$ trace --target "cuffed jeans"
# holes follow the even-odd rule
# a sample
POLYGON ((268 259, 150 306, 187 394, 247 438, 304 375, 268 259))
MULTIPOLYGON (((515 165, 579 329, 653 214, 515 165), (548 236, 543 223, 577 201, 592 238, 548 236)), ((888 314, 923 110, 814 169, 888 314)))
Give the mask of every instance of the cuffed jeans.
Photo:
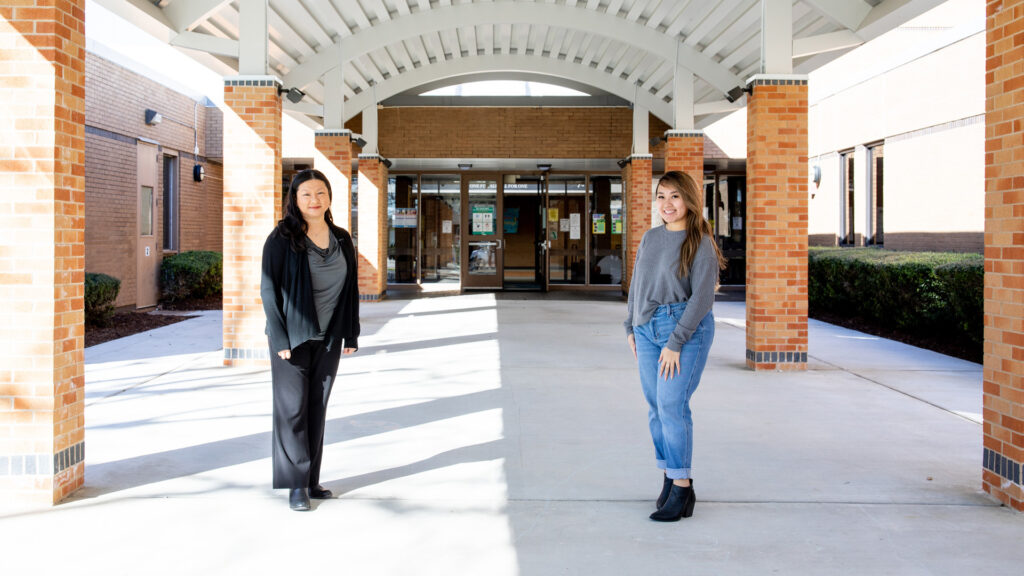
POLYGON ((292 350, 290 360, 282 360, 274 349, 270 351, 273 395, 272 459, 273 463, 273 488, 311 488, 319 485, 327 404, 340 361, 341 349, 337 344, 330 351, 322 340, 308 340, 292 350))
POLYGON ((692 441, 692 422, 689 400, 698 385, 709 354, 715 331, 713 314, 709 311, 699 324, 696 330, 680 351, 679 373, 667 380, 659 375, 659 357, 685 309, 686 302, 659 306, 649 322, 633 329, 642 389, 649 406, 649 424, 658 467, 664 470, 669 479, 685 479, 691 477, 692 441))

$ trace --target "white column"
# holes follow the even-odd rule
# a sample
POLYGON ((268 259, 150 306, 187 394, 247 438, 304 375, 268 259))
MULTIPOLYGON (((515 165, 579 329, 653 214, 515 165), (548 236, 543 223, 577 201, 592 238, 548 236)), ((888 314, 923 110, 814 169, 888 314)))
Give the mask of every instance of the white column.
POLYGON ((261 76, 268 74, 268 5, 267 0, 239 0, 239 63, 238 74, 242 76, 252 75, 261 76))
POLYGON ((339 66, 330 70, 324 74, 323 80, 325 92, 324 97, 324 130, 344 130, 344 88, 342 67, 339 63, 339 66))
POLYGON ((693 72, 681 66, 676 66, 674 78, 673 103, 673 110, 674 130, 694 130, 694 76, 693 72))
POLYGON ((861 236, 860 245, 866 243, 870 230, 871 215, 870 210, 870 199, 871 187, 869 150, 864 146, 860 145, 855 147, 854 154, 854 203, 855 207, 854 220, 854 231, 861 236))
POLYGON ((792 74, 792 44, 793 40, 792 21, 792 0, 762 0, 762 27, 761 74, 792 74))
POLYGON ((632 155, 644 155, 649 154, 649 113, 648 109, 634 102, 633 109, 633 140, 632 155))
POLYGON ((374 102, 362 110, 362 136, 366 143, 362 150, 360 156, 367 155, 379 154, 378 147, 378 110, 377 103, 374 102))

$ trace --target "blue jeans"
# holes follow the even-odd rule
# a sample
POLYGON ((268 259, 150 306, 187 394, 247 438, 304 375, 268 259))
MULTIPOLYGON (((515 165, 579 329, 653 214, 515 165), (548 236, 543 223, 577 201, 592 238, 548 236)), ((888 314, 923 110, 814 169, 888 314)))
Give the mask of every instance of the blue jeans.
POLYGON ((633 329, 642 389, 649 406, 649 425, 658 465, 671 480, 691 478, 692 440, 692 419, 689 401, 700 380, 715 333, 713 314, 709 311, 691 337, 680 350, 680 372, 668 380, 659 375, 659 357, 685 309, 686 302, 659 306, 649 322, 633 329))

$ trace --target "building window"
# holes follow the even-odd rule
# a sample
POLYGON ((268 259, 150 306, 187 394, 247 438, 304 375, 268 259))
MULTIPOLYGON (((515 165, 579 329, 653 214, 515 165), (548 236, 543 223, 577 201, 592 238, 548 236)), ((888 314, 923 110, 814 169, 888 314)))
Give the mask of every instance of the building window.
POLYGON ((179 251, 179 186, 178 157, 166 155, 163 158, 163 250, 179 251))
POLYGON ((883 208, 883 182, 884 144, 878 144, 868 147, 868 163, 870 190, 868 212, 869 219, 867 244, 880 246, 884 245, 883 208))
POLYGON ((843 246, 856 246, 855 219, 855 199, 854 190, 855 172, 854 155, 853 151, 840 153, 841 177, 839 244, 843 246))

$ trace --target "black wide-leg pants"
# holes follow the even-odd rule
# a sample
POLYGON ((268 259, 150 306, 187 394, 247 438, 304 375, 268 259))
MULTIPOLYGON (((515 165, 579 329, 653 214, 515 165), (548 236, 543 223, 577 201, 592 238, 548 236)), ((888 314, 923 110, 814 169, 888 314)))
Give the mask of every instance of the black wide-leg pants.
POLYGON ((273 432, 272 436, 273 488, 293 488, 316 487, 320 482, 320 471, 322 459, 326 409, 339 364, 341 346, 336 342, 330 351, 321 340, 309 340, 293 349, 289 360, 283 360, 277 355, 277 351, 271 350, 271 360, 273 395, 273 432))

